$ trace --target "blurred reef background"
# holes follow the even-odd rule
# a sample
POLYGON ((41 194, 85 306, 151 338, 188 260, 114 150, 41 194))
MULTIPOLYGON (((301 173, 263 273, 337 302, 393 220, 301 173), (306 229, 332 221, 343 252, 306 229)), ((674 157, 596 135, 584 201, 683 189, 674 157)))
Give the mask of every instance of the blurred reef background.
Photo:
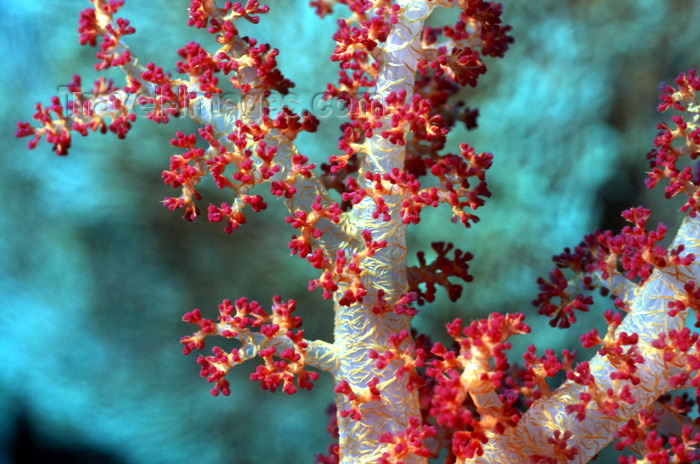
MULTIPOLYGON (((266 212, 248 215, 249 223, 230 237, 204 218, 191 224, 159 205, 163 197, 178 194, 160 180, 173 151, 168 142, 176 130, 194 132, 196 124, 184 119, 161 127, 141 117, 124 142, 109 134, 75 139, 69 158, 58 158, 43 141, 35 151, 26 151, 27 139, 14 139, 15 121, 30 121, 36 101, 46 102, 77 73, 92 83, 94 49, 77 45, 77 18, 87 1, 32 2, 6 0, 0 17, 3 66, 0 118, 5 141, 0 155, 0 195, 3 199, 0 235, 0 464, 58 463, 159 464, 194 462, 202 464, 309 463, 328 446, 325 411, 332 398, 332 383, 323 374, 313 391, 288 395, 264 392, 247 378, 255 364, 251 362, 230 373, 232 396, 212 398, 192 355, 183 358, 178 340, 193 329, 179 318, 195 306, 212 318, 221 299, 246 296, 268 306, 274 294, 296 299, 309 338, 331 339, 331 304, 306 290, 307 280, 316 276, 304 261, 290 256, 286 245, 292 232, 277 202, 266 212)), ((448 140, 454 151, 462 141, 496 156, 487 180, 494 195, 479 213, 482 221, 470 230, 451 224, 447 210, 432 211, 410 232, 411 260, 432 241, 447 240, 475 255, 470 271, 476 277, 457 304, 443 298, 422 309, 415 326, 440 340, 444 324, 456 317, 475 319, 494 311, 526 313, 534 333, 514 342, 514 361, 529 343, 543 348, 572 348, 583 329, 600 323, 600 314, 589 314, 573 332, 551 329, 529 304, 537 292, 535 279, 551 270, 551 257, 596 228, 621 228, 620 210, 641 204, 656 207, 652 222, 663 221, 673 230, 680 219, 674 202, 662 202, 662 191, 647 192, 644 187, 645 158, 662 117, 655 112, 659 83, 700 65, 700 3, 695 0, 545 0, 537 1, 505 1, 505 18, 516 40, 503 60, 490 60, 477 88, 464 91, 467 105, 480 108, 479 128, 474 131, 455 130, 448 140)), ((328 61, 336 19, 344 10, 320 21, 305 2, 273 2, 259 25, 243 24, 241 31, 280 49, 279 68, 297 84, 296 92, 308 99, 336 77, 337 65, 328 61)), ((215 51, 208 34, 186 27, 188 0, 128 0, 118 15, 129 19, 138 32, 127 41, 143 63, 152 61, 173 72, 177 50, 192 39, 215 51)), ((335 151, 338 121, 322 118, 320 132, 300 137, 299 150, 319 164, 335 151)), ((215 203, 229 199, 209 187, 204 198, 215 203)), ((113 71, 114 82, 123 86, 123 77, 113 71)))

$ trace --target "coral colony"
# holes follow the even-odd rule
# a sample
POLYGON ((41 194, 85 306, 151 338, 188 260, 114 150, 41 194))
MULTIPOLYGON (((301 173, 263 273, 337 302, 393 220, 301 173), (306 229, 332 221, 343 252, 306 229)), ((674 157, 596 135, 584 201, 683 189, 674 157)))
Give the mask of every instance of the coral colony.
POLYGON ((221 302, 216 320, 205 318, 197 308, 183 316, 197 331, 181 339, 185 354, 204 348, 207 337, 235 339, 240 347, 229 352, 217 347, 197 360, 215 395, 232 393, 226 374, 232 367, 254 358, 258 365, 251 377, 264 389, 292 394, 300 388, 310 390, 323 371, 335 380, 335 411, 329 428, 337 441, 317 463, 425 463, 431 458, 448 463, 584 463, 610 443, 622 453, 618 463, 682 463, 700 460, 700 431, 692 417, 700 386, 700 340, 685 324, 689 311, 700 311, 699 267, 694 256, 700 253, 700 172, 682 161, 697 158, 700 144, 700 107, 697 102, 700 79, 692 70, 662 88, 659 111, 674 110, 671 124, 661 123, 649 158, 648 188, 663 184, 667 199, 683 193, 688 199, 681 209, 685 218, 668 250, 658 244, 668 232, 663 225, 647 230, 649 210, 639 207, 621 213, 629 225, 618 234, 598 231, 554 258, 555 269, 539 282, 540 292, 533 304, 558 327, 573 327, 578 312, 590 310, 594 292, 605 295, 607 332, 592 331, 579 336, 582 347, 599 347, 593 359, 576 363, 573 354, 530 346, 517 363, 508 363, 509 337, 530 332, 522 314, 492 314, 485 320, 447 322, 447 332, 454 342, 447 347, 411 330, 417 306, 433 301, 438 287, 444 287, 452 301, 459 299, 472 255, 445 243, 433 243, 434 261, 419 251, 418 266, 407 267, 406 228, 420 222, 422 209, 442 204, 451 211, 453 221, 470 227, 479 220, 474 213, 490 195, 485 178, 493 157, 462 143, 459 153, 443 153, 447 134, 457 125, 475 126, 477 113, 457 100, 461 86, 474 86, 485 71, 484 57, 502 57, 513 40, 500 20, 501 4, 479 0, 313 0, 310 5, 322 19, 336 8, 348 12, 332 38, 337 43, 329 60, 339 65, 338 81, 326 85, 324 99, 344 102, 348 119, 340 127, 337 151, 318 167, 298 151, 294 141, 300 132, 315 132, 320 122, 314 114, 269 105, 272 94, 286 95, 294 85, 276 65, 277 49, 237 32, 241 22, 262 23, 269 7, 250 0, 245 4, 210 0, 190 0, 189 26, 208 30, 216 44, 209 49, 191 41, 179 50, 175 78, 154 63, 141 64, 124 39, 136 31, 126 19, 115 17, 124 1, 91 0, 93 7, 80 12, 79 42, 98 48, 96 69, 121 68, 127 77, 123 88, 101 78, 85 91, 77 75, 68 87, 73 97, 64 107, 56 96, 48 107, 36 104, 35 125, 18 122, 17 137, 31 136, 30 149, 44 136, 58 155, 67 155, 73 133, 112 132, 124 139, 135 120, 134 102, 152 108, 145 117, 161 124, 184 114, 202 125, 196 134, 176 133, 170 143, 177 151, 162 177, 181 194, 163 201, 170 210, 181 209, 190 222, 201 214, 198 184, 209 175, 220 189, 229 189, 231 202, 207 205, 208 220, 222 223, 229 234, 246 222, 246 215, 268 207, 257 186, 263 186, 288 208, 289 250, 319 271, 308 287, 335 305, 333 340, 306 340, 294 302, 275 295, 269 308, 243 297, 221 302), (433 9, 454 8, 456 23, 438 27, 424 24, 433 9), (236 105, 227 105, 221 94, 231 86, 241 95, 236 105))

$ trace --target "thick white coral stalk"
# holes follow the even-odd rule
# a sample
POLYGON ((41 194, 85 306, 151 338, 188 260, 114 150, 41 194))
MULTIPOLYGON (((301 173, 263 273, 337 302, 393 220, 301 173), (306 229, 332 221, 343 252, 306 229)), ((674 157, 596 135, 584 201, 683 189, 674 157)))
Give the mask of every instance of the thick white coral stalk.
MULTIPOLYGON (((401 222, 399 210, 403 197, 399 191, 392 195, 386 195, 384 199, 389 209, 390 221, 383 221, 382 216, 372 217, 376 207, 373 200, 367 197, 354 207, 349 220, 356 231, 370 230, 374 241, 385 240, 388 245, 362 261, 363 275, 362 282, 368 293, 363 301, 348 307, 336 304, 336 326, 334 343, 340 355, 336 381, 347 381, 354 391, 364 391, 371 380, 378 377, 381 388, 381 399, 363 404, 360 408, 362 419, 338 416, 340 455, 342 464, 375 463, 388 449, 388 445, 380 443, 380 436, 386 432, 396 435, 407 429, 410 417, 420 417, 417 392, 407 390, 407 378, 397 379, 394 374, 401 364, 398 360, 383 369, 377 369, 368 355, 370 350, 382 351, 388 349, 390 336, 404 330, 410 331, 410 316, 391 312, 377 316, 372 310, 379 290, 384 291, 387 302, 396 302, 407 289, 406 264, 406 225, 401 222)), ((381 102, 392 92, 405 91, 408 98, 412 95, 423 23, 433 6, 422 0, 400 2, 402 8, 397 23, 393 25, 386 44, 381 45, 380 64, 376 90, 371 98, 381 102)), ((388 173, 394 168, 402 170, 405 157, 405 146, 395 144, 381 137, 381 132, 390 126, 390 114, 382 119, 382 125, 364 145, 366 152, 361 154, 359 181, 363 187, 371 188, 363 173, 388 173)), ((402 460, 406 464, 417 464, 426 462, 424 457, 409 455, 402 460)), ((349 406, 345 396, 337 394, 337 402, 340 411, 349 406)), ((343 293, 342 287, 336 294, 338 299, 343 293)))

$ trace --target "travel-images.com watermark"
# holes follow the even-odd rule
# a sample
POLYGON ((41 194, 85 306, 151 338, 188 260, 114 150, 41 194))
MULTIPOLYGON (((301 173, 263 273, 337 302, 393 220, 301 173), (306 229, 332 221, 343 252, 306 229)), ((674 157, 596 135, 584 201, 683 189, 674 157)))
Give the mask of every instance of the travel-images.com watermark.
MULTIPOLYGON (((159 90, 153 95, 149 95, 144 92, 130 93, 119 90, 108 94, 94 95, 89 92, 74 92, 67 86, 59 86, 58 91, 64 104, 64 108, 68 108, 68 103, 72 101, 71 110, 73 114, 105 116, 121 114, 125 110, 142 118, 152 114, 166 114, 170 116, 185 117, 195 116, 209 118, 225 115, 245 114, 252 115, 259 113, 263 107, 261 98, 256 99, 233 92, 221 94, 213 94, 209 97, 205 97, 203 92, 186 91, 183 85, 179 92, 163 96, 159 90)), ((355 95, 343 97, 324 98, 323 92, 303 97, 298 94, 291 93, 284 95, 277 93, 271 93, 264 102, 272 118, 285 107, 288 112, 301 116, 308 113, 318 118, 343 118, 355 113, 365 113, 370 110, 372 114, 380 115, 382 106, 381 100, 376 98, 371 100, 355 95)))

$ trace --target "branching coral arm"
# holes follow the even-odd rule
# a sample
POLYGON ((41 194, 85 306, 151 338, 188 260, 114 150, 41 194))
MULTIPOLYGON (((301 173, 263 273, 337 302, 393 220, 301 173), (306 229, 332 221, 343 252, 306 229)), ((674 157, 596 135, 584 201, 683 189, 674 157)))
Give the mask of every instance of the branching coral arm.
POLYGON ((226 299, 220 304, 218 322, 203 318, 198 308, 184 315, 183 320, 198 326, 199 330, 188 336, 182 337, 183 350, 185 354, 204 348, 206 337, 214 335, 240 342, 240 347, 228 352, 214 346, 212 356, 199 356, 198 361, 201 367, 201 376, 216 384, 211 393, 216 395, 220 392, 227 396, 230 392, 229 382, 224 378, 231 368, 257 356, 265 361, 250 378, 260 382, 262 388, 273 391, 281 385, 283 390, 290 395, 299 388, 311 389, 318 376, 317 372, 306 370, 306 366, 333 373, 337 370, 338 355, 333 345, 320 341, 308 341, 303 336, 300 317, 292 315, 295 309, 295 300, 283 301, 278 297, 274 297, 271 312, 267 312, 257 302, 242 298, 232 302, 226 299))
MULTIPOLYGON (((691 168, 678 168, 684 156, 695 159, 698 155, 695 139, 700 132, 696 91, 700 90, 700 79, 691 71, 676 78, 679 92, 667 85, 662 87, 660 111, 671 107, 687 114, 672 117, 681 130, 673 131, 663 122, 658 126, 662 131, 655 141, 657 148, 648 155, 653 169, 647 183, 650 188, 665 177, 669 178, 671 189, 679 184, 685 186, 672 193, 686 193, 691 200, 681 209, 687 213, 670 247, 666 250, 657 244, 664 236, 666 229, 662 224, 652 231, 644 230, 650 211, 640 207, 623 212, 623 216, 630 224, 618 235, 599 231, 585 237, 584 242, 554 259, 558 266, 572 269, 590 290, 597 285, 609 290, 616 299, 615 306, 628 313, 625 317, 610 310, 604 314, 609 326, 607 336, 601 337, 594 330, 580 337, 584 347, 601 346, 596 356, 567 373, 567 381, 553 393, 533 402, 516 426, 501 436, 493 436, 486 445, 484 456, 474 462, 504 462, 496 457, 500 452, 507 456, 505 462, 526 462, 530 459, 548 455, 553 449, 566 450, 566 460, 581 463, 587 462, 614 438, 624 438, 618 449, 628 446, 643 455, 648 453, 659 458, 662 442, 656 442, 657 430, 648 433, 650 441, 645 441, 647 430, 633 434, 634 424, 658 425, 658 431, 671 430, 675 427, 663 424, 660 412, 653 417, 652 411, 664 410, 664 422, 670 422, 668 408, 656 402, 668 392, 675 389, 700 386, 697 336, 685 326, 688 309, 699 310, 697 284, 700 279, 700 221, 693 202, 699 187, 697 182, 686 179, 691 168)), ((564 328, 574 321, 571 302, 580 302, 575 309, 587 310, 588 301, 578 297, 573 300, 560 273, 553 272, 551 283, 540 281, 543 292, 535 303, 564 328), (562 302, 557 308, 549 303, 547 292, 558 295, 562 302)), ((698 442, 692 427, 682 427, 683 441, 691 452, 698 442)), ((673 408, 685 415, 688 410, 680 396, 676 398, 682 401, 673 408)), ((683 462, 689 458, 679 449, 672 452, 683 462)), ((679 443, 679 438, 670 438, 671 448, 679 443)), ((675 428, 687 425, 681 417, 675 428)), ((637 462, 631 456, 626 462, 637 462)))
MULTIPOLYGON (((586 463, 614 438, 616 433, 630 419, 635 419, 641 410, 652 408, 658 396, 672 389, 669 379, 675 373, 664 360, 663 354, 652 345, 659 335, 683 327, 684 316, 669 316, 668 303, 673 295, 681 291, 687 282, 700 279, 700 265, 694 264, 682 269, 656 270, 638 291, 630 306, 630 311, 616 330, 617 338, 621 333, 640 335, 636 344, 643 359, 638 361, 635 374, 640 378, 636 385, 625 380, 611 380, 611 374, 619 370, 606 355, 597 355, 588 362, 586 375, 576 375, 554 391, 552 396, 534 402, 514 428, 510 429, 502 436, 494 435, 484 447, 484 457, 468 462, 489 463, 528 463, 533 455, 548 455, 551 447, 549 441, 557 430, 571 432, 567 445, 578 450, 573 462, 586 463), (585 415, 579 421, 571 405, 585 404, 585 415)), ((678 233, 673 246, 684 244, 687 252, 700 256, 700 221, 695 218, 686 218, 678 233)))
POLYGON ((153 105, 146 117, 160 123, 167 123, 170 117, 188 115, 204 126, 194 135, 177 134, 171 144, 187 150, 184 154, 172 156, 170 169, 163 172, 165 182, 183 191, 179 197, 166 198, 165 205, 171 209, 182 208, 187 219, 192 220, 199 215, 197 183, 207 174, 211 174, 219 188, 234 188, 235 196, 231 204, 209 205, 209 220, 224 222, 229 233, 245 222, 244 208, 248 204, 255 212, 267 207, 261 196, 248 194, 253 186, 268 182, 272 193, 283 200, 292 216, 303 210, 314 210, 313 217, 304 225, 292 251, 306 258, 313 241, 323 245, 313 257, 315 267, 322 268, 341 246, 360 240, 343 231, 340 212, 305 156, 301 155, 293 142, 300 131, 315 132, 318 122, 311 114, 295 115, 285 109, 272 119, 266 98, 272 90, 286 93, 293 84, 284 78, 275 67, 276 51, 252 39, 239 37, 233 21, 242 17, 254 23, 269 9, 250 1, 244 6, 229 4, 220 9, 193 2, 191 26, 204 27, 211 22, 210 32, 216 33, 220 48, 214 55, 192 41, 178 51, 182 60, 177 63, 178 72, 189 75, 189 79, 173 78, 152 62, 143 67, 122 37, 135 32, 127 20, 113 17, 124 2, 93 0, 94 7, 82 11, 80 21, 81 43, 95 45, 102 37, 96 68, 121 67, 129 84, 120 89, 103 80, 96 82, 90 94, 84 94, 78 75, 68 87, 73 97, 64 111, 56 99, 49 108, 39 107, 35 117, 43 126, 35 128, 26 123, 18 123, 17 136, 35 136, 29 145, 32 149, 44 134, 59 154, 66 154, 71 143, 71 130, 87 136, 87 130, 111 130, 124 138, 135 119, 134 105, 153 105), (222 99, 217 74, 228 75, 233 86, 242 93, 239 102, 222 99), (210 147, 205 150, 196 148, 197 135, 210 147), (224 174, 233 167, 236 171, 233 181, 224 174))

